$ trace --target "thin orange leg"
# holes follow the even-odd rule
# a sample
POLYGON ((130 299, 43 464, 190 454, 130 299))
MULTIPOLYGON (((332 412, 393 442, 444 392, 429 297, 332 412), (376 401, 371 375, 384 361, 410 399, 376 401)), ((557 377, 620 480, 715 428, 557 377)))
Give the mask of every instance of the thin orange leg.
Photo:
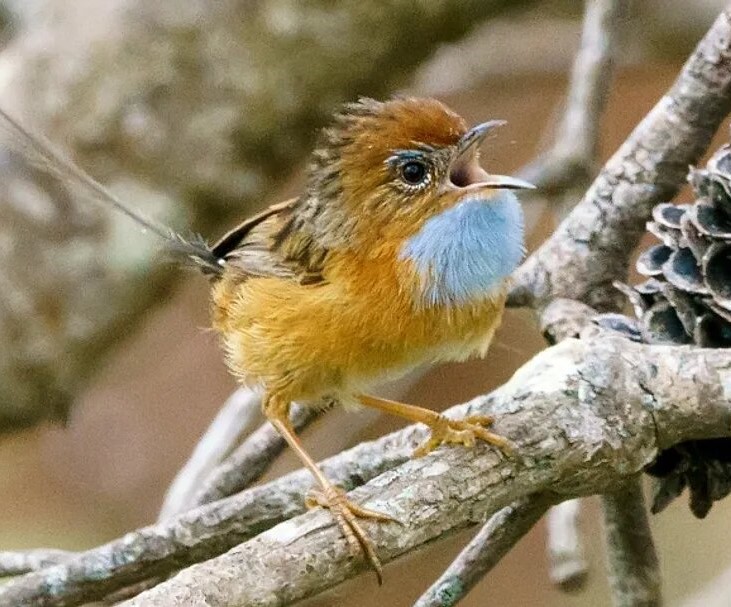
POLYGON ((497 447, 505 452, 510 452, 511 446, 507 439, 487 430, 494 420, 491 416, 479 415, 470 416, 461 420, 452 420, 432 410, 368 395, 359 395, 358 399, 363 405, 397 416, 401 417, 413 422, 422 423, 430 427, 432 432, 430 437, 414 451, 414 456, 424 456, 443 443, 457 443, 470 447, 475 444, 477 438, 497 447))
POLYGON ((364 508, 348 500, 343 490, 332 484, 325 476, 305 449, 296 435, 289 421, 289 403, 284 405, 273 399, 265 399, 264 412, 269 421, 282 436, 315 478, 322 489, 306 499, 308 507, 319 506, 328 508, 339 525, 352 550, 357 553, 362 552, 376 573, 379 584, 382 584, 382 567, 372 542, 358 522, 356 518, 366 518, 389 522, 395 519, 384 514, 364 508))

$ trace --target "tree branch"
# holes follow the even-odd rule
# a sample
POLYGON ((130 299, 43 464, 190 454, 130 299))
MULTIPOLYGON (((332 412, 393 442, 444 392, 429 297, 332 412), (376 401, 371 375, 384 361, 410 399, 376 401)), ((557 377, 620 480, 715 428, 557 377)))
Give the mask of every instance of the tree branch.
MULTIPOLYGON (((385 561, 450 531, 470 525, 523 497, 538 492, 552 492, 562 499, 614 490, 654 458, 658 450, 684 440, 729 434, 731 415, 726 389, 731 383, 731 364, 725 351, 631 344, 614 336, 601 336, 584 340, 568 340, 538 355, 518 372, 509 383, 491 395, 452 409, 450 414, 491 413, 498 415, 497 430, 518 444, 521 459, 504 459, 488 448, 442 450, 426 458, 408 461, 411 448, 424 438, 424 427, 412 427, 370 443, 364 443, 323 463, 325 474, 348 489, 402 464, 355 494, 373 508, 392 514, 405 525, 368 526, 385 561)), ((80 555, 69 562, 18 578, 0 589, 0 607, 72 605, 99 598, 125 586, 211 557, 270 527, 303 511, 302 498, 313 482, 306 471, 300 470, 276 481, 189 512, 80 555)), ((361 560, 353 559, 328 514, 314 512, 288 522, 203 565, 194 566, 140 597, 166 596, 158 605, 201 604, 197 602, 176 603, 173 595, 191 581, 195 591, 211 592, 235 605, 244 587, 256 594, 283 582, 279 604, 316 592, 362 570, 361 560)))
MULTIPOLYGON (((451 414, 490 413, 498 416, 497 430, 514 440, 521 458, 505 459, 489 448, 444 449, 427 457, 409 461, 354 492, 354 497, 369 507, 388 513, 403 523, 368 525, 369 532, 385 562, 450 532, 466 527, 520 499, 537 492, 553 492, 559 500, 612 491, 635 477, 659 450, 682 440, 730 434, 731 409, 728 387, 731 383, 731 363, 726 352, 679 347, 641 346, 607 334, 593 339, 568 340, 544 352, 525 365, 507 384, 490 395, 453 409, 451 414)), ((218 557, 184 570, 174 578, 126 603, 131 607, 219 605, 253 605, 282 606, 324 590, 363 570, 364 563, 352 555, 328 513, 314 511, 280 525, 218 557)), ((26 605, 16 583, 0 594, 0 604, 26 605), (12 597, 15 603, 2 603, 12 597)))
MULTIPOLYGON (((81 553, 62 565, 26 575, 14 581, 14 586, 0 587, 0 607, 17 607, 21 605, 70 606, 96 600, 150 578, 171 573, 189 565, 218 555, 245 540, 305 511, 304 498, 315 482, 307 470, 298 470, 269 483, 252 488, 239 494, 187 512, 144 528, 128 533, 122 538, 81 553)), ((322 469, 334 483, 348 490, 361 485, 374 477, 407 461, 415 447, 426 438, 427 431, 418 425, 354 447, 322 462, 322 469)))
POLYGON ((453 607, 474 587, 541 518, 549 508, 550 502, 543 496, 528 496, 504 508, 493 515, 442 575, 417 601, 413 607, 453 607))
POLYGON ((55 549, 35 549, 26 551, 0 551, 0 577, 17 576, 68 561, 77 554, 67 551, 55 549))
POLYGON ((607 546, 609 577, 613 600, 615 607, 658 607, 662 604, 659 565, 649 525, 642 487, 641 479, 635 479, 621 489, 602 496, 607 546))

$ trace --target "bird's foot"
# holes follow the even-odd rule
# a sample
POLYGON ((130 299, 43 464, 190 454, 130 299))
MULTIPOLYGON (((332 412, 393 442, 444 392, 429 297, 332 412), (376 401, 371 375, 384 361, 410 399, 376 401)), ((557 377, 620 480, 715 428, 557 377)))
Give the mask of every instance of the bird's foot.
POLYGON ((508 453, 512 450, 508 440, 501 436, 487 430, 492 424, 494 420, 491 416, 481 415, 472 415, 460 420, 453 420, 441 415, 434 423, 430 424, 431 432, 430 437, 412 452, 414 457, 422 457, 443 444, 459 444, 472 448, 479 439, 497 447, 502 451, 508 453))
POLYGON ((304 501, 308 508, 320 507, 329 509, 335 519, 339 525, 353 553, 358 554, 362 553, 375 572, 379 583, 382 584, 382 567, 375 550, 375 546, 372 541, 362 528, 357 519, 361 518, 387 522, 395 522, 393 518, 383 513, 365 508, 349 500, 343 490, 335 486, 331 486, 324 490, 311 490, 304 501))

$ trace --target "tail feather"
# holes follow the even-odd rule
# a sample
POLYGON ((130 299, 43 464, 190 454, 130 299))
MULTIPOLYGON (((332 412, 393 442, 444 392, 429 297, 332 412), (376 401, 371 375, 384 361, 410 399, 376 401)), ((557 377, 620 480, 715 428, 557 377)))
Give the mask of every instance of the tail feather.
POLYGON ((32 133, 0 107, 0 122, 15 144, 20 147, 20 152, 29 160, 39 164, 41 168, 61 181, 82 187, 91 198, 124 214, 135 222, 145 231, 149 231, 162 240, 166 248, 181 259, 198 267, 206 274, 221 274, 224 262, 214 254, 211 247, 201 236, 193 234, 187 237, 164 225, 149 218, 143 213, 126 204, 107 188, 92 177, 71 160, 58 151, 45 137, 32 133))

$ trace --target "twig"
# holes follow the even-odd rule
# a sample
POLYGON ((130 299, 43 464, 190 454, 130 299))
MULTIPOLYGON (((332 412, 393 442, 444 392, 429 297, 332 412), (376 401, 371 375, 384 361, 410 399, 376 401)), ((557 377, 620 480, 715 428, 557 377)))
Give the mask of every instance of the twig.
POLYGON ((519 269, 509 299, 509 305, 540 307, 556 296, 582 301, 601 311, 620 304, 620 296, 612 286, 612 280, 625 277, 629 258, 644 230, 644 224, 655 204, 672 198, 684 181, 688 166, 697 162, 707 147, 714 133, 731 107, 731 27, 728 8, 719 17, 686 63, 671 89, 636 128, 627 140, 608 162, 580 202, 552 235, 519 269))
POLYGON ((160 522, 192 507, 193 498, 205 479, 209 477, 214 469, 254 427, 260 420, 260 397, 254 392, 245 388, 239 388, 228 398, 204 435, 195 448, 190 458, 179 472, 167 492, 158 518, 160 522))
MULTIPOLYGON (((421 459, 411 460, 353 492, 352 499, 399 519, 400 523, 366 525, 382 559, 388 561, 445 534, 475 523, 475 518, 492 514, 517 500, 537 492, 551 491, 565 499, 611 491, 635 478, 658 451, 681 440, 731 434, 731 404, 724 389, 731 380, 731 361, 725 351, 634 344, 608 334, 593 339, 567 340, 535 357, 500 389, 452 412, 496 415, 496 431, 511 437, 521 458, 504 458, 486 446, 473 449, 447 448, 421 459)), ((170 580, 124 604, 129 607, 194 607, 215 604, 220 607, 239 605, 282 607, 328 588, 365 569, 362 559, 355 558, 327 512, 312 512, 286 522, 215 558, 188 568, 170 580)), ((29 606, 28 597, 38 598, 38 579, 28 596, 27 585, 14 582, 0 593, 0 605, 29 606)))
POLYGON ((606 531, 609 577, 613 600, 615 607, 658 607, 662 604, 658 561, 651 533, 640 479, 635 479, 621 490, 605 494, 602 498, 606 531))
POLYGON ((573 64, 566 107, 561 120, 556 128, 556 139, 550 149, 521 171, 521 176, 537 185, 542 192, 550 194, 578 185, 585 186, 596 170, 599 124, 608 96, 617 40, 622 18, 626 11, 627 0, 586 0, 581 43, 573 64))
POLYGON ((563 590, 572 591, 582 588, 587 576, 587 563, 585 557, 582 536, 578 522, 582 503, 582 499, 572 499, 552 507, 548 512, 547 521, 547 529, 549 565, 549 574, 552 581, 563 590))
POLYGON ((76 556, 76 553, 55 549, 35 549, 26 551, 0 551, 0 577, 16 576, 39 570, 54 565, 65 562, 76 556))
POLYGON ((540 519, 545 513, 550 503, 545 497, 529 496, 504 508, 491 517, 488 521, 442 575, 415 603, 413 607, 453 607, 472 589, 474 585, 496 565, 502 558, 540 519))
MULTIPOLYGON (((206 504, 227 497, 245 489, 265 472, 267 468, 287 445, 281 436, 269 423, 265 423, 254 432, 223 462, 213 470, 198 488, 191 502, 190 507, 206 504)), ((321 415, 326 409, 313 408, 294 405, 291 412, 291 420, 295 430, 300 431, 321 415)))

